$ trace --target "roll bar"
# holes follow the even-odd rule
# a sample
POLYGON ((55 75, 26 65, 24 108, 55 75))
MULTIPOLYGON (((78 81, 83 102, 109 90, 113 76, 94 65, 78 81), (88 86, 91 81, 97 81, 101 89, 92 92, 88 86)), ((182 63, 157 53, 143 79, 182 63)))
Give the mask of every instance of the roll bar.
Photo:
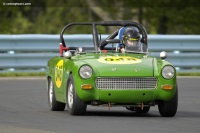
MULTIPOLYGON (((95 50, 98 50, 99 47, 103 47, 107 44, 101 44, 104 46, 99 46, 98 32, 96 28, 96 25, 107 26, 121 26, 125 27, 128 26, 132 26, 137 27, 142 35, 142 37, 141 42, 147 45, 148 42, 147 37, 147 33, 144 27, 140 24, 136 22, 132 21, 102 21, 100 22, 78 22, 70 23, 63 28, 60 34, 60 40, 62 44, 63 47, 66 47, 65 41, 64 40, 63 35, 66 29, 72 26, 77 25, 91 25, 92 27, 93 35, 93 39, 95 50)), ((116 31, 109 37, 106 38, 108 39, 112 39, 112 37, 117 35, 117 31, 116 31)))

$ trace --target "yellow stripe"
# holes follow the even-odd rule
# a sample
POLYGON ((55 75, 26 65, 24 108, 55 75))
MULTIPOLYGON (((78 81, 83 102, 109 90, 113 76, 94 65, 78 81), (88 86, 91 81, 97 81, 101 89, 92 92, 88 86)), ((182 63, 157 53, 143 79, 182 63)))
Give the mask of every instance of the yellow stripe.
POLYGON ((129 40, 138 40, 138 38, 129 38, 129 40))

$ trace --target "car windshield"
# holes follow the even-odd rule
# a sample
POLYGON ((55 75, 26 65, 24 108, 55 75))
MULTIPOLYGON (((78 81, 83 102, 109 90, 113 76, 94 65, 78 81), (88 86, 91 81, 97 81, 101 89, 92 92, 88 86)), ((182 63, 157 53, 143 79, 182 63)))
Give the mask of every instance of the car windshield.
POLYGON ((136 44, 134 45, 125 45, 125 52, 134 53, 147 53, 147 46, 145 44, 137 42, 132 42, 136 44))

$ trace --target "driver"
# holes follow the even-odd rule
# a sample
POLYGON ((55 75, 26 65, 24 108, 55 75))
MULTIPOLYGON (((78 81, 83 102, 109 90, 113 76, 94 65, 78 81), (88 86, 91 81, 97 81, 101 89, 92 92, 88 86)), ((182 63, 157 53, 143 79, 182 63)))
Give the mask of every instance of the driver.
POLYGON ((133 27, 129 27, 127 28, 126 28, 122 36, 122 46, 123 48, 120 50, 123 52, 127 51, 125 52, 141 51, 140 42, 139 44, 140 40, 140 34, 137 28, 133 27))

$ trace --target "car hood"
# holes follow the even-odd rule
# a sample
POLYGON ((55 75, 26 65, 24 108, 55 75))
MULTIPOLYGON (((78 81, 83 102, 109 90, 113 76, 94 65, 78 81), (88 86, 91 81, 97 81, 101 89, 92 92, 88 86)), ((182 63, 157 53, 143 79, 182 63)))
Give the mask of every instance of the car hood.
POLYGON ((93 55, 89 55, 91 56, 85 55, 81 57, 81 61, 82 61, 89 65, 93 68, 95 72, 97 72, 99 76, 145 76, 152 77, 153 75, 154 70, 153 65, 153 58, 151 57, 149 57, 143 54, 125 54, 127 55, 119 54, 97 54, 93 55))

